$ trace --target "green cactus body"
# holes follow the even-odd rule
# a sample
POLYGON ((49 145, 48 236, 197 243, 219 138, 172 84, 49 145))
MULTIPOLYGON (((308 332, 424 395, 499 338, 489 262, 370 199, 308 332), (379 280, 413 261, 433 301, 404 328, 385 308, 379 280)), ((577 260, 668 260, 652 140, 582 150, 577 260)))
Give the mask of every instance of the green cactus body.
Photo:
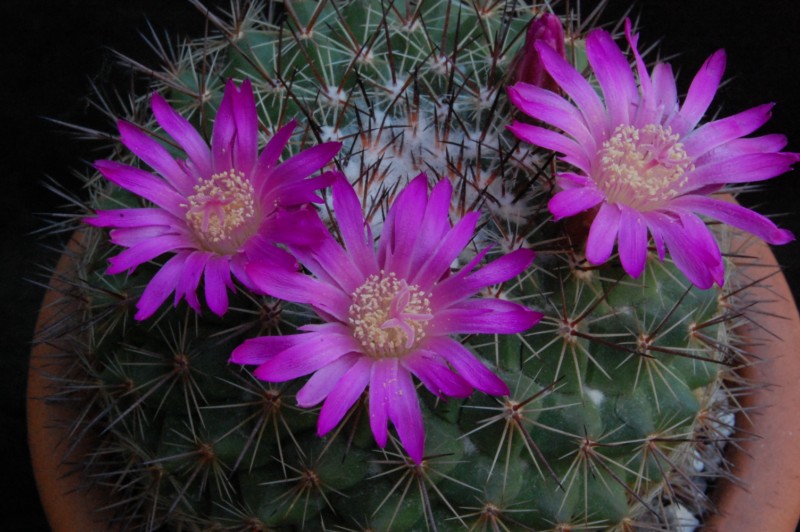
MULTIPOLYGON (((730 366, 740 363, 729 332, 736 323, 736 277, 729 280, 725 291, 694 289, 669 262, 650 261, 642 278, 632 281, 615 263, 589 268, 561 225, 547 222, 553 170, 560 164, 551 153, 521 144, 504 131, 514 112, 504 93, 529 19, 547 7, 498 2, 353 2, 287 2, 271 22, 264 6, 243 3, 228 21, 210 15, 217 34, 183 47, 177 61, 160 74, 155 87, 201 131, 208 132, 226 80, 249 78, 253 84, 262 128, 270 133, 295 116, 304 127, 293 136, 292 150, 330 139, 344 142, 337 163, 359 193, 376 233, 389 202, 409 180, 424 170, 432 181, 450 178, 456 191, 452 216, 478 209, 484 217, 473 251, 494 243, 498 252, 529 246, 538 253, 534 267, 492 293, 544 311, 545 319, 527 333, 507 336, 477 335, 460 339, 502 376, 512 393, 496 399, 477 393, 464 400, 440 401, 420 388, 426 430, 425 461, 415 465, 392 438, 385 450, 377 448, 369 431, 364 397, 335 431, 321 439, 315 432, 316 413, 296 407, 294 396, 302 383, 268 384, 227 363, 232 349, 244 339, 261 334, 289 334, 315 318, 306 308, 239 290, 224 318, 196 314, 182 304, 139 324, 132 319, 131 307, 154 271, 142 266, 131 276, 102 274, 112 247, 101 230, 87 230, 75 294, 82 301, 79 381, 67 384, 64 391, 86 401, 85 413, 74 422, 75 435, 100 431, 100 442, 89 458, 89 476, 110 489, 122 524, 135 528, 270 530, 534 530, 670 528, 670 505, 685 505, 700 513, 706 505, 696 462, 713 462, 722 417, 730 406, 724 378, 730 366), (81 384, 93 382, 91 396, 81 384)), ((118 189, 94 185, 91 209, 137 205, 138 199, 118 189)), ((585 65, 581 28, 571 28, 568 56, 585 65)), ((137 116, 147 115, 147 99, 141 98, 137 116)), ((153 122, 142 126, 158 133, 153 122)))

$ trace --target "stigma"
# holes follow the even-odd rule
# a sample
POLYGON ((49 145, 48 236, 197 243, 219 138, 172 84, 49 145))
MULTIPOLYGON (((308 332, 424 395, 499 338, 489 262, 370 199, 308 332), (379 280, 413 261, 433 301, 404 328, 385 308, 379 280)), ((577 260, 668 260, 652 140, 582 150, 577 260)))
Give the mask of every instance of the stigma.
POLYGON ((430 307, 430 295, 419 289, 418 285, 408 285, 405 279, 398 279, 394 273, 387 274, 381 270, 380 275, 371 275, 352 294, 352 303, 348 312, 349 323, 352 329, 354 337, 360 342, 366 354, 375 358, 399 357, 408 352, 424 338, 428 322, 433 318, 430 307))
POLYGON ((209 250, 222 254, 236 253, 240 248, 258 229, 258 213, 256 207, 254 188, 243 172, 232 169, 212 175, 209 179, 202 179, 193 189, 193 194, 187 197, 187 203, 182 205, 186 210, 186 220, 188 225, 194 232, 199 242, 209 250))
POLYGON ((606 195, 609 201, 624 204, 641 211, 650 210, 661 207, 663 203, 681 194, 688 180, 688 174, 694 170, 693 160, 687 154, 680 140, 680 136, 672 133, 670 128, 657 124, 650 124, 640 128, 630 125, 621 125, 616 128, 610 138, 603 143, 598 155, 599 167, 596 180, 598 186, 606 195))

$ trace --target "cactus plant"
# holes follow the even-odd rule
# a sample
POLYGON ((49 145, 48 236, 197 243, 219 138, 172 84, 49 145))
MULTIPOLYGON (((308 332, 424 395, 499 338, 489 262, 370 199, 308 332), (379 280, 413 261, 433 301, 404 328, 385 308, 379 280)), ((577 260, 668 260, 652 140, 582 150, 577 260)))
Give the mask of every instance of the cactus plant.
MULTIPOLYGON (((662 64, 648 72, 628 24, 634 71, 607 32, 591 32, 593 17, 555 16, 548 4, 504 2, 316 2, 300 0, 278 4, 234 2, 228 15, 204 10, 215 33, 180 46, 154 78, 153 94, 136 97, 118 125, 123 145, 95 166, 109 181, 92 174, 83 235, 74 281, 63 297, 76 299, 79 313, 44 331, 50 337, 70 335, 69 368, 59 393, 84 405, 71 422, 71 438, 99 437, 83 462, 87 479, 108 488, 118 524, 134 529, 365 530, 675 528, 711 509, 704 479, 727 474, 719 460, 743 386, 731 369, 749 363, 735 332, 750 304, 741 289, 753 281, 726 257, 737 253, 731 231, 674 210, 639 208, 653 237, 618 220, 642 220, 629 208, 609 222, 608 206, 625 202, 605 188, 599 213, 553 221, 601 204, 589 163, 560 131, 611 153, 614 138, 643 153, 648 122, 588 139, 578 117, 601 107, 619 115, 623 98, 654 104, 660 129, 650 136, 665 144, 671 170, 652 179, 689 179, 703 161, 681 143, 704 113, 717 86, 706 79, 684 105, 696 120, 679 131, 668 89, 672 73, 662 64), (594 73, 600 54, 615 68, 594 73), (619 257, 611 255, 619 233, 619 257)), ((740 140, 767 120, 767 108, 739 114, 750 124, 714 137, 716 162, 741 153, 768 162, 767 169, 743 171, 743 178, 762 179, 782 173, 795 159, 776 136, 740 140)), ((722 185, 710 177, 683 203, 779 244, 792 238, 760 215, 704 198, 722 185)), ((720 74, 719 53, 702 72, 720 74)))

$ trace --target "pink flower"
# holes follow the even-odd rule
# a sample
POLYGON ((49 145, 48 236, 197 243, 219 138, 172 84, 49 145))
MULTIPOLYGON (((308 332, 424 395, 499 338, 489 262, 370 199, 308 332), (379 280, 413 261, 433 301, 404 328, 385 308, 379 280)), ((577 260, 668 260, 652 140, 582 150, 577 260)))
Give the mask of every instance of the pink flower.
POLYGON ((626 21, 626 35, 635 59, 638 83, 625 56, 606 31, 596 29, 587 36, 587 56, 603 96, 553 49, 540 43, 536 46, 545 68, 572 102, 558 94, 521 82, 509 88, 510 99, 525 113, 562 131, 515 122, 510 128, 521 140, 564 154, 563 160, 577 170, 557 175, 560 190, 548 204, 556 220, 597 208, 586 243, 586 258, 595 265, 609 260, 616 242, 622 266, 631 276, 638 277, 644 270, 650 233, 661 261, 667 247, 677 267, 701 289, 724 282, 724 266, 716 240, 698 215, 711 217, 753 234, 775 245, 793 240, 791 232, 777 228, 770 220, 748 209, 707 196, 727 184, 766 180, 788 171, 799 155, 780 151, 787 142, 781 134, 742 138, 762 126, 770 117, 771 103, 698 126, 717 90, 724 70, 725 54, 721 49, 708 59, 693 80, 683 104, 679 104, 673 72, 668 64, 657 64, 649 74, 637 49, 638 36, 632 35, 630 21, 626 21))
POLYGON ((526 35, 525 42, 518 55, 515 59, 514 72, 514 79, 519 82, 523 82, 550 90, 557 90, 557 85, 544 67, 540 56, 536 49, 536 43, 542 42, 554 50, 562 57, 566 57, 566 49, 563 26, 558 16, 548 13, 544 13, 531 22, 526 35))
POLYGON ((511 279, 526 269, 534 258, 530 250, 519 249, 477 270, 488 249, 482 251, 460 271, 451 272, 451 265, 472 238, 480 214, 472 211, 451 227, 449 216, 452 187, 447 180, 439 181, 429 194, 425 174, 414 179, 398 196, 389 210, 376 253, 355 191, 342 176, 333 184, 333 207, 344 248, 329 235, 317 246, 287 246, 312 275, 286 270, 277 276, 270 265, 253 262, 246 268, 253 282, 263 291, 278 298, 311 305, 326 323, 302 326, 300 335, 257 337, 239 346, 232 354, 231 362, 259 365, 254 374, 264 381, 279 382, 313 374, 296 397, 302 407, 312 407, 324 401, 318 422, 318 434, 323 435, 336 427, 365 389, 369 388, 369 417, 373 435, 381 448, 386 445, 388 420, 395 426, 401 443, 415 462, 422 461, 424 442, 423 421, 412 374, 437 396, 466 397, 476 388, 491 395, 509 394, 506 384, 479 361, 464 345, 449 336, 453 334, 508 334, 522 332, 538 322, 542 315, 518 304, 496 298, 470 298, 482 289, 511 279))
POLYGON ((154 207, 100 211, 85 221, 93 226, 114 228, 110 233, 112 243, 128 248, 110 259, 109 275, 133 270, 139 265, 166 253, 173 253, 149 283, 137 304, 136 319, 142 320, 152 315, 174 290, 174 305, 183 298, 198 312, 201 308, 195 291, 204 276, 205 299, 210 309, 217 315, 225 314, 228 306, 227 290, 234 288, 230 273, 248 288, 253 288, 244 270, 248 260, 273 253, 275 240, 288 241, 313 237, 295 229, 304 218, 302 205, 321 201, 314 192, 331 184, 333 174, 329 172, 311 179, 305 179, 328 164, 340 147, 339 143, 327 143, 306 150, 281 163, 277 162, 296 125, 294 120, 279 130, 258 155, 258 119, 250 81, 245 80, 239 89, 229 80, 214 123, 211 149, 189 122, 170 107, 162 97, 153 93, 152 108, 158 123, 187 155, 187 160, 173 158, 162 144, 133 124, 123 121, 118 124, 122 143, 158 174, 109 160, 96 161, 96 168, 113 183, 151 202, 154 207))

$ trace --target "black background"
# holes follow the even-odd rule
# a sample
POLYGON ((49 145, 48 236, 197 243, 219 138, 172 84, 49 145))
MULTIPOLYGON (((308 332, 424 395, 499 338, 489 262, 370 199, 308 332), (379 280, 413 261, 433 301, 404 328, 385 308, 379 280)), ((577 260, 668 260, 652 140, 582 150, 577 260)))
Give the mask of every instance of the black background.
MULTIPOLYGON (((92 82, 126 92, 130 83, 129 72, 117 65, 112 49, 153 65, 157 60, 142 40, 150 21, 160 34, 201 36, 205 30, 204 17, 186 0, 3 0, 0 4, 1 33, 0 103, 3 156, 0 160, 0 225, 2 232, 0 271, 0 313, 5 347, 0 354, 0 432, 0 452, 6 487, 0 499, 0 530, 48 531, 31 475, 25 433, 24 404, 27 361, 34 321, 43 291, 27 280, 37 279, 41 265, 51 266, 58 256, 46 246, 53 243, 30 235, 42 224, 36 213, 55 211, 62 201, 42 187, 46 176, 77 185, 70 173, 86 169, 89 162, 101 156, 96 145, 79 139, 46 118, 108 129, 107 121, 87 104, 92 82)), ((721 47, 728 52, 727 80, 712 107, 728 115, 765 102, 777 102, 772 119, 760 132, 782 132, 790 138, 789 151, 800 151, 800 41, 796 34, 800 18, 800 2, 776 0, 665 0, 633 2, 610 0, 603 21, 614 21, 629 9, 640 18, 641 44, 651 44, 661 38, 661 56, 681 55, 670 60, 680 73, 679 84, 683 91, 706 57, 721 47)), ((765 213, 778 215, 779 224, 800 235, 798 172, 794 171, 764 184, 763 190, 743 197, 743 202, 765 213)), ((792 243, 777 250, 779 260, 786 266, 790 283, 798 294, 799 243, 792 243)), ((227 0, 206 3, 210 6, 228 6, 227 0)), ((584 9, 594 2, 583 0, 584 9)))

